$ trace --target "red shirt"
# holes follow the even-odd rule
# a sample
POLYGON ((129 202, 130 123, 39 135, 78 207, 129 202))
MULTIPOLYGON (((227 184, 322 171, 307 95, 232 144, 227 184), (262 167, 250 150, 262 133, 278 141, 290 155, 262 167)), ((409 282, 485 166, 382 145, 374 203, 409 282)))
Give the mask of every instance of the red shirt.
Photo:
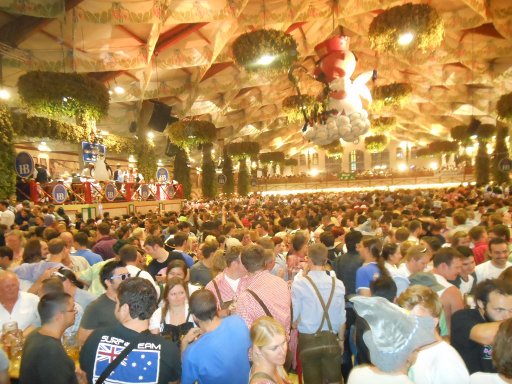
POLYGON ((486 261, 486 256, 488 248, 488 242, 486 241, 478 241, 474 243, 473 252, 475 262, 476 266, 486 261))
MULTIPOLYGON (((291 318, 291 294, 287 283, 282 279, 269 273, 269 271, 265 270, 254 273, 254 275, 245 277, 245 288, 253 291, 267 307, 273 318, 280 322, 284 327, 289 337, 291 318)), ((255 320, 262 316, 266 315, 262 307, 251 294, 244 290, 237 299, 235 313, 243 318, 249 328, 255 320)))

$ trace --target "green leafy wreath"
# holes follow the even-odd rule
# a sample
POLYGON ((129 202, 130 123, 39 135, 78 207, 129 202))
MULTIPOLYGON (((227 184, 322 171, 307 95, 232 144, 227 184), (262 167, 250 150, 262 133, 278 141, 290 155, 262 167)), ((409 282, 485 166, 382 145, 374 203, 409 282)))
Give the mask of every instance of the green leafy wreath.
POLYGON ((104 84, 88 76, 76 73, 66 73, 35 71, 30 71, 18 78, 18 89, 21 100, 32 113, 56 119, 73 118, 79 121, 96 121, 108 113, 110 97, 108 91, 104 84))
POLYGON ((365 148, 368 152, 373 153, 379 153, 384 151, 388 144, 388 140, 386 136, 384 135, 375 135, 371 136, 367 136, 365 139, 365 148))
POLYGON ((174 123, 167 127, 166 132, 171 142, 182 148, 193 148, 202 144, 213 143, 216 138, 216 128, 214 124, 207 121, 194 120, 190 121, 179 121, 174 123))
POLYGON ((398 107, 402 108, 409 100, 412 93, 412 88, 410 84, 406 83, 394 83, 386 85, 380 86, 375 87, 373 93, 373 101, 370 108, 374 111, 379 111, 387 107, 398 107))
POLYGON ((326 152, 326 156, 328 157, 335 158, 339 159, 343 157, 344 149, 339 140, 336 140, 331 143, 326 145, 320 146, 320 148, 324 150, 326 152))
POLYGON ((459 144, 455 141, 438 140, 430 143, 429 143, 427 147, 431 154, 435 155, 436 154, 440 154, 453 153, 457 152, 459 148, 459 144))
POLYGON ((431 51, 438 47, 444 39, 444 24, 442 19, 434 8, 426 4, 413 4, 409 3, 390 8, 380 14, 373 19, 369 28, 369 37, 371 48, 379 52, 406 53, 411 53, 419 50, 424 53, 431 51), (412 33, 413 39, 409 44, 401 45, 398 38, 406 33, 412 33))
POLYGON ((498 117, 502 119, 512 119, 512 92, 502 95, 498 101, 496 106, 498 117))
POLYGON ((227 144, 226 148, 229 155, 238 161, 238 160, 243 159, 249 157, 254 157, 258 154, 260 150, 260 146, 258 142, 252 142, 247 141, 243 142, 239 142, 231 143, 227 144))
POLYGON ((286 72, 298 58, 297 44, 294 38, 290 35, 278 30, 270 29, 261 29, 240 35, 233 43, 232 48, 235 61, 239 66, 244 68, 249 72, 256 72, 265 73, 271 75, 286 72), (267 65, 258 64, 258 60, 264 56, 270 56, 275 57, 273 61, 267 65))
POLYGON ((396 124, 396 117, 380 117, 371 120, 371 127, 370 129, 372 133, 377 134, 382 134, 390 132, 394 127, 396 124))
POLYGON ((304 107, 307 116, 311 116, 314 110, 319 108, 322 104, 316 100, 316 98, 310 95, 292 95, 285 98, 282 103, 282 109, 287 117, 289 122, 293 123, 305 120, 304 119, 303 111, 304 107))

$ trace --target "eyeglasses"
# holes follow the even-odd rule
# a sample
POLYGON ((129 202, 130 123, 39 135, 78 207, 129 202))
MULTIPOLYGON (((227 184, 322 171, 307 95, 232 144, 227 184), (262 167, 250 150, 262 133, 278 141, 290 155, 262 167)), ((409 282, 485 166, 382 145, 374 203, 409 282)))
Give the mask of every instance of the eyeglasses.
POLYGON ((117 278, 121 278, 119 279, 124 280, 130 277, 131 276, 130 273, 125 274, 114 275, 109 279, 112 280, 117 278))

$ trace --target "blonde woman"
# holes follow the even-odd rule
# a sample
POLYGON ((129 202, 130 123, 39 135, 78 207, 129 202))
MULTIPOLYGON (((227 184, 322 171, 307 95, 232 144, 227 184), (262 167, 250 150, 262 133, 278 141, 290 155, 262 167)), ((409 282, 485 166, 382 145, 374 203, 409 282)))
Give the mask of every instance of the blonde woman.
POLYGON ((252 348, 251 352, 253 364, 250 375, 249 384, 289 384, 293 383, 289 379, 283 367, 286 359, 287 349, 287 342, 284 327, 277 321, 270 317, 262 316, 252 324, 250 334, 251 334, 252 348))

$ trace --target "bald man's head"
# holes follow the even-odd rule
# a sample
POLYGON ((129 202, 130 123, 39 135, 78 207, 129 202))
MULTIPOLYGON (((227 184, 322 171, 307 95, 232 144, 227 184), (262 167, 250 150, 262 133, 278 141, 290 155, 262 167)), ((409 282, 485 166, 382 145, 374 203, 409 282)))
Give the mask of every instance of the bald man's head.
POLYGON ((10 271, 0 271, 0 302, 4 303, 15 302, 17 301, 19 292, 19 282, 18 278, 16 274, 10 271))

